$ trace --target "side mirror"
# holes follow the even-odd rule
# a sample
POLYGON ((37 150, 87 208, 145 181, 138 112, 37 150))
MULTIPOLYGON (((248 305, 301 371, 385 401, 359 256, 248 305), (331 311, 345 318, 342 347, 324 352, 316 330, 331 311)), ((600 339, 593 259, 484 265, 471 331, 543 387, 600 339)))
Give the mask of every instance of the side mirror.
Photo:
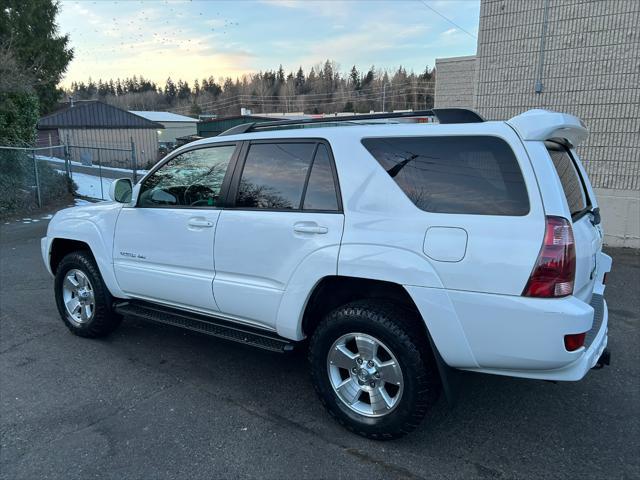
POLYGON ((110 186, 110 190, 109 194, 111 199, 117 202, 122 203, 128 203, 131 201, 132 191, 133 189, 131 180, 127 178, 121 178, 112 182, 110 186))

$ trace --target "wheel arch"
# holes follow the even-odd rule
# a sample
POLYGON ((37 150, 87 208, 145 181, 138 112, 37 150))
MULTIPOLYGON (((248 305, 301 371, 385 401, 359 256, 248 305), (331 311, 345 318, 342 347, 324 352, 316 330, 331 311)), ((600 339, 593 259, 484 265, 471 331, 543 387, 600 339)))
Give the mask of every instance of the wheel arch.
POLYGON ((60 263, 65 256, 75 251, 79 251, 88 252, 92 257, 103 279, 108 290, 112 296, 120 298, 126 298, 126 294, 121 291, 116 279, 113 267, 113 262, 111 258, 111 252, 105 252, 107 247, 94 229, 89 229, 86 235, 71 235, 63 233, 48 238, 49 243, 48 252, 48 258, 46 258, 46 251, 47 247, 43 245, 43 255, 48 263, 51 273, 55 275, 60 263))
POLYGON ((334 275, 323 277, 316 285, 310 294, 302 316, 301 329, 304 336, 310 337, 324 316, 339 306, 359 300, 376 299, 394 303, 415 315, 407 315, 408 321, 412 322, 414 327, 424 336, 424 340, 428 340, 428 330, 417 306, 405 288, 401 285, 393 282, 356 277, 334 275))
POLYGON ((49 254, 49 265, 52 273, 55 275, 58 267, 63 258, 70 253, 78 251, 88 251, 93 257, 93 253, 88 243, 83 241, 66 238, 54 238, 51 243, 49 254))

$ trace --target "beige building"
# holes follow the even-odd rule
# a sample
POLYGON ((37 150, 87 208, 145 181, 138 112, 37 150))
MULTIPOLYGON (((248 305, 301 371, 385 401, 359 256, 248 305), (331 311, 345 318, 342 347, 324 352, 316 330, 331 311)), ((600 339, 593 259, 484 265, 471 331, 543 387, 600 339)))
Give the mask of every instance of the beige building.
POLYGON ((581 118, 590 130, 590 137, 578 150, 598 195, 608 245, 640 247, 640 0, 482 0, 476 57, 437 59, 436 107, 463 106, 475 109, 487 119, 507 119, 530 108, 543 108, 571 113, 581 118), (474 78, 471 87, 465 89, 469 78, 474 78))
POLYGON ((159 144, 164 146, 171 147, 175 146, 178 138, 192 136, 197 134, 197 119, 169 112, 155 111, 129 111, 131 113, 161 125, 161 128, 157 131, 159 144))
POLYGON ((129 112, 96 100, 67 103, 55 112, 40 119, 38 123, 38 146, 67 144, 71 160, 89 164, 132 169, 134 156, 136 168, 141 169, 153 164, 158 160, 158 131, 162 125, 140 117, 129 112))
POLYGON ((436 79, 435 106, 460 107, 468 108, 473 105, 474 99, 475 83, 475 74, 476 56, 466 56, 462 57, 440 58, 436 60, 436 79), (437 88, 440 84, 445 88, 437 88))

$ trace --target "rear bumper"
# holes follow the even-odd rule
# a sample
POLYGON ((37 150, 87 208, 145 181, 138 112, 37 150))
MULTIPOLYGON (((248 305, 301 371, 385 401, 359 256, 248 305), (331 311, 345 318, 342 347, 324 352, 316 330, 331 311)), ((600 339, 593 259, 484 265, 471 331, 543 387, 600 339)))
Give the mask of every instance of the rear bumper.
POLYGON ((597 316, 594 320, 594 328, 588 332, 587 341, 591 340, 591 344, 587 343, 584 347, 577 351, 578 355, 576 359, 567 365, 559 368, 547 370, 535 370, 478 368, 473 370, 478 372, 526 378, 537 379, 561 381, 575 381, 580 380, 586 375, 589 370, 595 366, 606 348, 608 343, 608 310, 606 301, 602 298, 602 317, 599 326, 597 316))
POLYGON ((611 258, 602 254, 590 304, 574 296, 557 299, 545 299, 418 287, 405 286, 419 309, 440 354, 448 365, 455 368, 486 373, 536 379, 571 381, 580 380, 595 365, 605 349, 608 341, 608 308, 603 296, 604 291, 603 276, 611 267, 611 258), (584 347, 574 351, 567 351, 564 344, 564 335, 588 332, 584 347))

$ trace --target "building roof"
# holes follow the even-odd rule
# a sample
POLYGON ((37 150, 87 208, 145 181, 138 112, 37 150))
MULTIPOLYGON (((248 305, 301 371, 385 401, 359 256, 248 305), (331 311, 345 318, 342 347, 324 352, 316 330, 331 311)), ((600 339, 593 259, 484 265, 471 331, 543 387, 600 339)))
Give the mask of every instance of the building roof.
POLYGON ((191 122, 193 123, 198 122, 198 119, 186 116, 164 111, 129 111, 133 114, 154 122, 191 122))
POLYGON ((125 128, 158 129, 164 127, 160 124, 133 114, 127 111, 100 101, 94 100, 87 101, 77 101, 65 104, 60 110, 49 115, 43 117, 38 121, 38 129, 57 128, 125 128))
POLYGON ((272 117, 256 115, 232 115, 230 116, 223 116, 205 120, 201 120, 200 124, 201 123, 210 123, 223 122, 233 120, 245 120, 248 122, 255 120, 274 120, 274 118, 272 117))

